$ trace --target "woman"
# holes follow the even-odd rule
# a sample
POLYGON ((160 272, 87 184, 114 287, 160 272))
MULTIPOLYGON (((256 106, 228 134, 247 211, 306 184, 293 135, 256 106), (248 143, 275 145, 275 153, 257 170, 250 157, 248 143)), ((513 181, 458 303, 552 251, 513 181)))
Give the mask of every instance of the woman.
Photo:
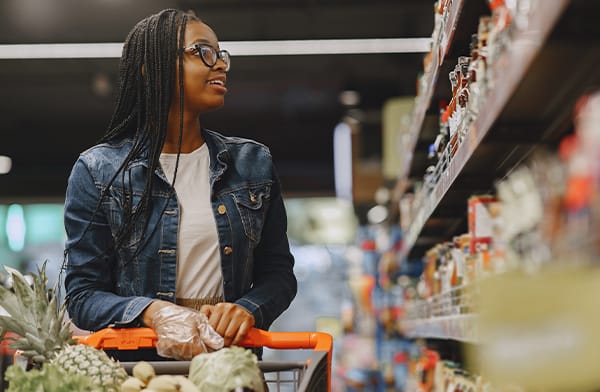
POLYGON ((219 49, 217 37, 210 27, 191 14, 175 10, 165 10, 140 21, 127 36, 120 63, 120 91, 109 128, 99 144, 82 153, 73 168, 66 192, 65 213, 67 268, 65 279, 68 311, 76 326, 93 331, 108 326, 150 326, 158 333, 158 354, 185 360, 211 346, 216 349, 220 344, 212 329, 224 338, 224 346, 239 344, 251 327, 266 329, 289 305, 297 290, 286 231, 287 221, 279 184, 268 148, 250 140, 224 136, 201 127, 201 114, 223 106, 230 60, 229 53, 219 49))

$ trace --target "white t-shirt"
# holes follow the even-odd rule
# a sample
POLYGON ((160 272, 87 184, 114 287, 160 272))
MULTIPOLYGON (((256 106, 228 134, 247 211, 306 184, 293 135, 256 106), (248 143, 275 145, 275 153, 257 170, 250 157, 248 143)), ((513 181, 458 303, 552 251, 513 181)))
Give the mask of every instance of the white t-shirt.
MULTIPOLYGON (((217 229, 210 200, 209 168, 210 158, 207 145, 203 144, 200 148, 190 153, 180 155, 175 185, 175 189, 179 203, 180 216, 178 235, 176 298, 200 299, 223 296, 223 282, 217 229)), ((177 155, 161 153, 160 158, 161 166, 168 180, 172 183, 177 155)))

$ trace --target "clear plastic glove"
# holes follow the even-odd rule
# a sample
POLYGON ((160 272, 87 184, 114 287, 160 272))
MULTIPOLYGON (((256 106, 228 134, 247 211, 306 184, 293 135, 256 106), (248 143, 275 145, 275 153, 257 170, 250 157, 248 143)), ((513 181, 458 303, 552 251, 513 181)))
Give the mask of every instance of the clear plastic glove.
POLYGON ((215 350, 222 348, 224 344, 224 340, 210 325, 206 316, 198 311, 175 305, 168 305, 163 307, 152 315, 150 325, 154 330, 158 337, 157 348, 157 353, 162 356, 182 360, 190 360, 196 355, 208 351, 208 348, 215 350))

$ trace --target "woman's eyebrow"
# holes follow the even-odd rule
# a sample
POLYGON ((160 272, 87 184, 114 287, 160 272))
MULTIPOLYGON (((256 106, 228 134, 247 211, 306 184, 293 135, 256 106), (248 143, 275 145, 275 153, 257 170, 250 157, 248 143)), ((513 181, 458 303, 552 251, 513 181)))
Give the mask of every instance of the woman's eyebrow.
POLYGON ((188 45, 193 45, 198 43, 202 43, 207 44, 212 46, 213 45, 211 41, 210 41, 205 38, 196 38, 190 41, 192 42, 188 45))

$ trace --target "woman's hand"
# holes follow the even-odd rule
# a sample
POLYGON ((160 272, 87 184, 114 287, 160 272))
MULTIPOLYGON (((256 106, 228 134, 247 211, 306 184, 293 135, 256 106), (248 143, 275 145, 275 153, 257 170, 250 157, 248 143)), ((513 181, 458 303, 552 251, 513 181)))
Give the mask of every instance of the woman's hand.
POLYGON ((224 346, 228 347, 232 345, 239 345, 243 340, 250 329, 254 326, 255 322, 254 316, 244 308, 233 303, 219 303, 215 305, 206 305, 202 306, 200 311, 207 316, 210 324, 218 334, 224 338, 224 346))
POLYGON ((214 349, 219 349, 223 347, 223 338, 216 333, 209 323, 207 318, 203 313, 164 301, 155 301, 145 310, 142 316, 144 323, 152 327, 158 336, 157 349, 159 355, 180 360, 190 360, 197 354, 208 351, 207 347, 214 349))

